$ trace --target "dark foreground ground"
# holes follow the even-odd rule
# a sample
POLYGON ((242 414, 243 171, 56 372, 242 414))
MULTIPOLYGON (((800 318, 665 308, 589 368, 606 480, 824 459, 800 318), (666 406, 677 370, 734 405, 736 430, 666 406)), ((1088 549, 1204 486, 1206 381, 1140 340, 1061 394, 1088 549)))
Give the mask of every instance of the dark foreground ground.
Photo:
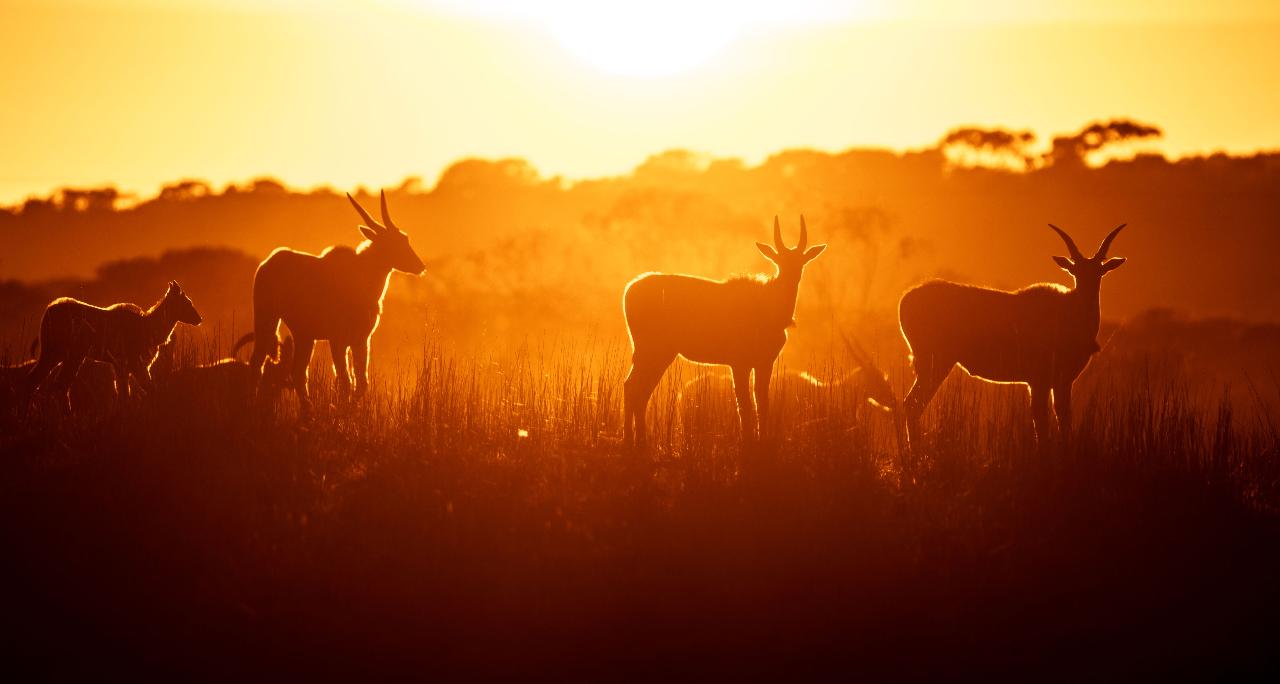
POLYGON ((804 423, 770 446, 742 454, 729 436, 694 440, 673 420, 654 453, 638 457, 617 447, 613 384, 568 376, 499 393, 447 367, 425 370, 419 390, 390 391, 351 411, 326 408, 312 425, 217 410, 199 413, 172 402, 135 404, 75 418, 10 411, 0 426, 0 542, 6 550, 5 669, 55 676, 128 672, 216 679, 231 675, 588 676, 595 678, 864 674, 881 679, 1003 674, 1052 679, 1262 675, 1280 668, 1280 523, 1275 507, 1280 442, 1265 423, 1195 411, 1175 399, 1121 398, 1083 411, 1080 440, 1071 448, 1036 454, 1016 412, 969 398, 943 399, 933 418, 938 433, 921 463, 900 463, 883 429, 849 419, 804 423), (996 426, 980 433, 958 425, 976 415, 996 426))

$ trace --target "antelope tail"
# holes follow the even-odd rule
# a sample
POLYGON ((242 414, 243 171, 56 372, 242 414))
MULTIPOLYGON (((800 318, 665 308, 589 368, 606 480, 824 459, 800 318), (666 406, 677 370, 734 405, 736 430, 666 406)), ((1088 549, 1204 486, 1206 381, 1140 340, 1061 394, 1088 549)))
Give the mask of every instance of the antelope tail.
POLYGON ((250 331, 238 339, 233 345, 230 356, 234 358, 238 358, 239 350, 244 346, 254 341, 255 337, 255 333, 250 331))

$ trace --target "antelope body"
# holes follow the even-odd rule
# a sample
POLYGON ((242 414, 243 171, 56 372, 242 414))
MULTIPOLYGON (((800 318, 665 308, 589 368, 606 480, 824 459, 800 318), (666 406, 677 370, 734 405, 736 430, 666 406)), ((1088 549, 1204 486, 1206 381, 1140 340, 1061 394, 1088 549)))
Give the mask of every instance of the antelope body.
POLYGON ((773 366, 787 339, 787 328, 794 325, 793 317, 803 265, 817 257, 826 248, 825 244, 806 249, 808 232, 802 217, 800 240, 796 249, 789 249, 782 243, 780 224, 775 216, 773 247, 756 242, 758 250, 778 267, 774 277, 743 277, 720 281, 691 276, 652 273, 639 276, 627 285, 624 295, 624 312, 633 349, 633 362, 624 387, 624 431, 627 444, 645 444, 645 414, 649 398, 667 368, 678 355, 698 363, 727 365, 731 367, 744 442, 756 437, 759 429, 756 406, 758 401, 760 418, 767 417, 769 384, 773 366), (752 396, 751 375, 755 374, 754 401, 752 396))
POLYGON ((164 297, 146 311, 131 303, 122 303, 103 308, 70 298, 58 298, 46 308, 41 321, 39 357, 27 376, 24 392, 28 398, 42 385, 55 367, 62 367, 55 379, 58 391, 65 396, 71 409, 69 391, 86 359, 108 362, 114 367, 117 393, 128 392, 130 374, 145 392, 152 388, 147 365, 154 357, 159 344, 169 337, 178 321, 197 326, 201 321, 201 316, 176 282, 171 281, 164 297))
POLYGON ((953 366, 961 365, 969 374, 988 381, 1027 384, 1030 390, 1036 435, 1043 443, 1056 431, 1052 414, 1056 413, 1064 435, 1071 431, 1071 387, 1098 349, 1100 281, 1103 275, 1125 263, 1125 258, 1106 258, 1111 242, 1125 225, 1118 226, 1107 236, 1093 257, 1084 257, 1064 230, 1051 225, 1067 245, 1071 257, 1054 257, 1055 262, 1074 277, 1075 287, 1071 289, 1055 284, 1037 284, 1012 292, 942 281, 931 281, 905 292, 899 303, 900 328, 911 352, 916 379, 904 403, 909 441, 914 445, 919 443, 919 417, 953 366))
POLYGON ((293 357, 293 344, 291 336, 284 339, 279 361, 268 360, 260 372, 249 363, 235 358, 240 348, 254 340, 255 333, 250 332, 240 338, 232 348, 231 356, 209 364, 181 367, 175 367, 174 352, 174 341, 172 337, 161 345, 149 369, 156 387, 156 393, 162 401, 180 403, 184 405, 196 404, 212 409, 229 406, 238 408, 248 406, 259 394, 260 390, 274 392, 284 387, 293 357))
MULTIPOLYGON (((822 411, 824 407, 853 407, 855 418, 864 406, 888 413, 895 409, 897 402, 885 375, 875 367, 861 366, 835 379, 825 381, 807 372, 787 370, 776 373, 770 385, 771 409, 777 415, 781 404, 781 415, 807 414, 814 410, 822 411)), ((681 419, 689 426, 712 424, 723 425, 733 409, 731 402, 733 384, 730 374, 715 372, 700 375, 683 384, 677 397, 681 419)))
POLYGON ((358 227, 366 241, 354 249, 343 246, 328 247, 319 256, 280 247, 257 267, 253 288, 255 344, 250 363, 254 369, 262 368, 263 360, 276 355, 277 328, 282 320, 292 332, 296 349, 289 373, 289 385, 296 390, 304 413, 308 412, 307 371, 316 340, 329 340, 339 391, 344 395, 351 391, 352 373, 348 368, 348 349, 354 364, 355 394, 363 394, 368 384, 368 358, 370 339, 379 322, 383 300, 392 270, 413 274, 423 274, 425 267, 409 244, 408 236, 396 227, 390 218, 384 192, 381 197, 382 223, 375 221, 348 193, 347 197, 366 224, 358 227))

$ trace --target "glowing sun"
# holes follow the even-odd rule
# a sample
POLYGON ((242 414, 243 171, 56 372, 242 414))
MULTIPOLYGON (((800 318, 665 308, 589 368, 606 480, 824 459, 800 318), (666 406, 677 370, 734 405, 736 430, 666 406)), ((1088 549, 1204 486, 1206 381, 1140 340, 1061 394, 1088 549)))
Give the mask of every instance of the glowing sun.
POLYGON ((738 32, 738 21, 731 2, 674 2, 670 0, 650 0, 646 1, 564 3, 547 21, 548 28, 565 49, 593 67, 612 74, 636 77, 657 77, 675 74, 701 66, 726 48, 738 32))

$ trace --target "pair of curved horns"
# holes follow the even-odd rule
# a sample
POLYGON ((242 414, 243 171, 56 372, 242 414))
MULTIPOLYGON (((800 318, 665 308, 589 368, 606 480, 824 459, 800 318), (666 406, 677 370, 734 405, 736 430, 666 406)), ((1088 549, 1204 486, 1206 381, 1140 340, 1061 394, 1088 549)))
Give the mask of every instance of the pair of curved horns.
MULTIPOLYGON (((1086 260, 1070 236, 1063 230, 1052 224, 1048 224, 1064 241, 1073 260, 1078 261, 1086 260)), ((1112 242, 1117 235, 1127 224, 1121 224, 1110 232, 1103 241, 1092 259, 1097 260, 1105 258, 1112 242)))
POLYGON ((779 252, 796 251, 803 251, 807 246, 807 227, 803 215, 800 216, 800 236, 798 246, 793 250, 785 246, 782 237, 779 219, 775 214, 774 229, 774 235, 775 247, 779 252))
POLYGON ((346 193, 346 196, 367 226, 375 230, 399 230, 391 219, 388 208, 385 190, 381 190, 381 211, 383 223, 376 222, 367 211, 354 199, 350 193, 346 193))

